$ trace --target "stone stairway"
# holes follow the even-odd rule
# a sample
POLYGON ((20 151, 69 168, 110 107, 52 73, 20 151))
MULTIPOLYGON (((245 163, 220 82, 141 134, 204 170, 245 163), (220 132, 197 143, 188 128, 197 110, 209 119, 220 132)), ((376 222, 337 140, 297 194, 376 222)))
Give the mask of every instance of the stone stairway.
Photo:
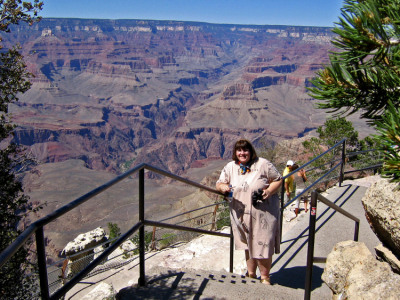
POLYGON ((251 279, 241 275, 224 272, 197 270, 192 269, 170 270, 160 267, 154 267, 148 272, 156 275, 150 277, 146 287, 128 287, 119 291, 117 299, 125 300, 132 299, 283 299, 302 299, 304 294, 303 291, 281 286, 275 285, 268 286, 260 283, 258 279, 251 279))
MULTIPOLYGON (((116 294, 116 299, 274 299, 304 299, 304 294, 308 239, 309 215, 303 212, 290 222, 285 222, 286 229, 282 239, 281 253, 274 256, 271 274, 272 286, 267 286, 262 284, 257 280, 223 271, 211 271, 209 266, 203 269, 198 265, 195 269, 191 268, 189 263, 180 265, 179 269, 165 268, 161 263, 164 258, 159 253, 159 264, 146 265, 147 287, 139 287, 135 284, 137 280, 138 266, 130 266, 129 279, 124 271, 116 271, 119 284, 123 279, 125 283, 122 288, 113 287, 120 291, 116 294)), ((352 240, 354 235, 355 222, 337 212, 335 212, 322 203, 318 202, 315 246, 314 255, 318 257, 325 257, 329 254, 336 243, 345 240, 352 240)), ((345 181, 341 187, 335 186, 327 191, 324 196, 360 219, 359 241, 365 243, 374 254, 374 247, 380 243, 370 228, 365 218, 361 200, 367 189, 368 183, 353 181, 345 181)), ((321 279, 324 263, 315 263, 313 269, 312 291, 311 299, 332 299, 332 294, 330 290, 321 279)), ((221 254, 212 251, 208 254, 211 261, 221 260, 221 254)), ((82 293, 76 293, 72 296, 66 297, 66 299, 78 299, 82 293)))

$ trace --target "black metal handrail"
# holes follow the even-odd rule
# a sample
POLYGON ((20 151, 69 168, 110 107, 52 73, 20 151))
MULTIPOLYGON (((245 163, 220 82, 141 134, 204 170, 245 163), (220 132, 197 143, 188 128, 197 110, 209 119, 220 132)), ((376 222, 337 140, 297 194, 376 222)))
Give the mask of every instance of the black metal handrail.
MULTIPOLYGON (((56 299, 60 298, 77 283, 88 274, 112 252, 135 232, 139 230, 139 285, 145 285, 145 237, 144 226, 151 226, 161 227, 226 237, 230 237, 230 272, 233 272, 233 238, 232 233, 226 234, 218 232, 166 223, 153 221, 145 219, 144 208, 144 171, 148 170, 170 178, 218 195, 224 196, 219 191, 146 164, 141 164, 62 207, 56 210, 45 217, 33 223, 7 248, 0 255, 0 268, 18 251, 35 233, 38 259, 38 264, 40 283, 40 287, 42 299, 56 299), (73 209, 106 190, 112 186, 135 173, 139 173, 139 222, 134 225, 126 233, 121 236, 97 258, 90 263, 87 267, 77 274, 54 294, 50 296, 49 292, 45 256, 45 244, 43 227, 73 209)), ((342 154, 340 159, 336 159, 328 163, 331 167, 325 174, 316 180, 288 203, 284 204, 284 185, 282 185, 281 202, 281 233, 282 229, 283 210, 299 197, 311 190, 319 183, 335 170, 340 167, 339 180, 339 186, 343 181, 345 174, 361 170, 344 171, 344 167, 346 162, 346 155, 345 151, 346 141, 347 140, 343 139, 331 148, 300 167, 300 169, 304 169, 318 159, 337 148, 342 146, 342 154)), ((350 215, 332 203, 328 205, 347 215, 350 215)), ((380 164, 361 169, 362 170, 380 168, 380 164)), ((283 180, 299 171, 296 170, 283 177, 283 180)), ((317 198, 325 203, 325 198, 318 194, 317 198)), ((306 291, 305 296, 312 291, 306 285, 306 291)), ((313 202, 311 202, 311 212, 313 207, 313 202)), ((306 284, 312 284, 308 280, 306 284)), ((315 233, 315 223, 314 225, 314 235, 315 233)), ((315 190, 312 195, 316 194, 315 190)), ((311 273, 307 273, 309 277, 311 273)))
POLYGON ((146 164, 141 164, 119 176, 58 209, 46 216, 33 223, 15 239, 13 243, 6 248, 0 255, 0 269, 34 234, 36 237, 36 243, 41 296, 42 299, 59 299, 76 284, 80 281, 105 259, 112 252, 134 233, 139 230, 139 262, 140 274, 138 284, 145 285, 145 237, 144 226, 153 226, 169 228, 194 232, 204 234, 228 237, 231 239, 230 246, 230 272, 233 272, 233 241, 232 232, 228 234, 196 228, 182 226, 153 221, 145 219, 144 208, 144 171, 148 170, 170 178, 218 195, 224 195, 216 190, 198 183, 178 176, 146 164), (52 295, 49 294, 48 281, 45 254, 45 243, 43 227, 51 222, 97 195, 103 192, 112 186, 137 172, 139 173, 139 222, 129 229, 126 233, 122 235, 99 256, 52 295))
POLYGON ((354 241, 358 241, 359 229, 360 220, 356 217, 330 201, 324 197, 314 189, 317 184, 321 182, 339 167, 338 185, 341 186, 344 179, 344 175, 348 174, 372 169, 376 170, 382 167, 382 163, 378 163, 360 169, 345 171, 345 167, 348 157, 376 150, 368 150, 350 153, 346 156, 346 138, 337 143, 332 147, 292 172, 283 177, 283 182, 290 176, 296 173, 301 169, 304 169, 318 159, 339 147, 342 147, 341 157, 325 163, 324 165, 330 165, 329 170, 307 187, 299 194, 285 204, 284 199, 285 187, 282 183, 281 192, 281 233, 282 235, 283 217, 284 209, 297 199, 311 190, 310 216, 309 233, 307 258, 305 290, 304 299, 309 300, 311 296, 312 274, 313 262, 325 262, 327 258, 314 257, 315 226, 316 222, 316 216, 317 200, 319 200, 328 206, 334 209, 349 218, 355 221, 355 226, 354 241))
POLYGON ((376 170, 382 167, 382 163, 378 163, 359 169, 345 171, 345 166, 347 161, 349 157, 373 151, 376 151, 376 149, 372 149, 348 153, 346 153, 346 139, 343 139, 321 154, 299 167, 298 169, 291 172, 283 177, 283 183, 281 186, 281 216, 280 220, 281 232, 282 235, 283 219, 283 215, 285 208, 311 190, 319 183, 324 179, 336 169, 340 167, 338 182, 339 186, 341 186, 343 182, 345 175, 352 173, 364 171, 374 169, 372 170, 376 170), (302 192, 286 203, 284 203, 285 185, 284 186, 285 179, 303 169, 309 172, 315 169, 322 167, 330 164, 329 170, 323 175, 319 177, 311 184, 305 188, 302 192), (308 169, 305 168, 325 155, 340 147, 341 147, 341 158, 334 159, 319 166, 308 169))
POLYGON ((331 208, 349 218, 355 221, 354 241, 358 241, 360 220, 359 219, 327 199, 315 190, 311 194, 309 231, 308 242, 307 260, 306 269, 306 273, 305 292, 304 299, 309 300, 311 296, 312 276, 313 262, 326 262, 326 258, 314 257, 314 251, 315 235, 317 204, 317 200, 322 202, 331 208))
MULTIPOLYGON (((343 180, 344 174, 343 175, 344 169, 344 165, 346 160, 345 157, 346 139, 342 139, 342 140, 338 142, 332 147, 327 150, 306 163, 298 168, 298 169, 291 172, 283 177, 283 183, 281 186, 281 212, 280 217, 281 239, 282 237, 283 217, 284 209, 308 191, 312 189, 315 185, 321 181, 321 177, 305 189, 304 189, 302 193, 296 196, 285 204, 284 202, 285 188, 285 179, 298 172, 298 170, 303 169, 310 165, 315 161, 319 159, 339 147, 342 147, 342 153, 340 163, 335 166, 335 168, 339 166, 341 167, 341 170, 339 180, 339 186, 343 180)), ((326 174, 322 176, 326 178, 326 174)), ((328 173, 331 173, 332 169, 331 167, 331 171, 328 173)))
MULTIPOLYGON (((337 162, 342 161, 342 157, 340 158, 331 160, 331 161, 322 164, 314 167, 305 169, 306 172, 312 172, 312 171, 320 169, 328 165, 331 165, 337 162)), ((354 152, 346 153, 346 160, 347 162, 349 158, 362 154, 369 153, 379 151, 376 149, 370 149, 366 150, 362 150, 354 152)), ((361 169, 358 169, 349 171, 345 171, 344 174, 348 174, 350 173, 363 171, 371 169, 376 169, 380 168, 384 164, 380 163, 377 163, 361 169)), ((300 167, 301 168, 304 166, 300 167)))

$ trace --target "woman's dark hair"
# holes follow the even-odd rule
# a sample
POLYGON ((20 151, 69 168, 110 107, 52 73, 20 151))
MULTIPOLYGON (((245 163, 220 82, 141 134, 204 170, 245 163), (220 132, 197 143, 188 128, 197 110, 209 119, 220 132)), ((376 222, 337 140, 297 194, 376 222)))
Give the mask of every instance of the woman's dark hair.
POLYGON ((245 139, 241 139, 236 142, 233 148, 232 159, 237 162, 239 161, 239 160, 236 155, 236 151, 240 149, 250 150, 250 163, 254 162, 258 157, 255 150, 253 146, 249 141, 245 139))

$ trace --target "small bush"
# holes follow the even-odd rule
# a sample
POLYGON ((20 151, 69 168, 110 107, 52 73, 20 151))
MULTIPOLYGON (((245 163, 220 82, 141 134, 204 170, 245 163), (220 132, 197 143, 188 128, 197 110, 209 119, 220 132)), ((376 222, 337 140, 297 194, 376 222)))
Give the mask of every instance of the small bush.
POLYGON ((175 236, 173 233, 167 233, 163 234, 160 240, 160 244, 161 248, 165 248, 169 246, 173 243, 175 236))
POLYGON ((218 218, 216 222, 216 226, 217 230, 219 230, 224 227, 226 226, 230 226, 230 216, 229 207, 228 205, 224 203, 223 205, 219 207, 218 212, 218 218))
MULTIPOLYGON (((145 239, 144 237, 145 243, 145 251, 148 251, 152 240, 152 232, 146 232, 145 230, 145 239)), ((131 240, 136 246, 137 248, 132 252, 136 255, 139 254, 139 243, 140 241, 139 234, 136 234, 131 240)))

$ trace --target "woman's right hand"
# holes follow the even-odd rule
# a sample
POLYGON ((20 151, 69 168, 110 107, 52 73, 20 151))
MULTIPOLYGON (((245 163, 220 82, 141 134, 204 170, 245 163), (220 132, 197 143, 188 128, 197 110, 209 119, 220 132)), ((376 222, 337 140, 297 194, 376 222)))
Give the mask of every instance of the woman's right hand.
POLYGON ((229 184, 221 183, 223 184, 220 184, 218 188, 220 192, 225 194, 226 193, 230 191, 230 189, 229 184))

